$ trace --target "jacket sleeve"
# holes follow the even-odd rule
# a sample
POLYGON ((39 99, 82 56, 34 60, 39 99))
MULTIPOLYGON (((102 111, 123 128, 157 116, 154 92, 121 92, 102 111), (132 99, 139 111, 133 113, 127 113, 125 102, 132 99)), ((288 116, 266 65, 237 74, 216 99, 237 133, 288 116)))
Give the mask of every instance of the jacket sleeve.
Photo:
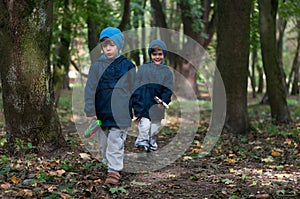
POLYGON ((130 113, 131 118, 132 116, 132 111, 134 103, 134 95, 133 91, 134 92, 136 77, 136 66, 133 64, 132 64, 129 70, 129 74, 130 88, 129 88, 131 93, 132 93, 130 100, 130 111, 129 109, 130 113))
POLYGON ((88 76, 87 82, 84 91, 84 100, 85 102, 84 111, 87 117, 91 117, 96 115, 95 108, 95 94, 97 86, 99 79, 98 75, 99 71, 98 67, 98 62, 94 62, 91 66, 89 71, 88 76))
POLYGON ((173 85, 173 75, 171 71, 169 70, 168 74, 165 79, 164 82, 164 86, 163 91, 161 96, 163 101, 168 104, 171 102, 171 98, 173 91, 172 93, 173 85))
POLYGON ((140 68, 136 75, 134 87, 134 91, 132 96, 132 100, 134 112, 134 114, 136 117, 140 117, 142 116, 141 114, 143 110, 143 106, 142 91, 143 87, 141 85, 142 74, 140 68))

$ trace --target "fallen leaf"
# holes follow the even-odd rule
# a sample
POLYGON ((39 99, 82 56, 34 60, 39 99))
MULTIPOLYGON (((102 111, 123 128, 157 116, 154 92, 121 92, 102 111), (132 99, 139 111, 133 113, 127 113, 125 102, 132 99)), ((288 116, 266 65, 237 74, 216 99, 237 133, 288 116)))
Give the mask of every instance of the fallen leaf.
POLYGON ((63 169, 60 170, 58 170, 56 171, 58 176, 61 176, 65 173, 67 172, 63 169))
POLYGON ((9 189, 11 186, 11 184, 9 183, 3 183, 5 184, 1 184, 1 188, 5 189, 9 189))
POLYGON ((19 183, 20 179, 14 175, 14 176, 11 177, 11 181, 14 183, 19 183))
POLYGON ((144 186, 151 185, 151 183, 142 182, 132 181, 131 184, 133 185, 144 186))
POLYGON ((255 196, 256 198, 257 199, 266 199, 270 198, 270 195, 268 194, 259 194, 255 196))
POLYGON ((58 164, 59 163, 55 161, 51 161, 50 164, 52 167, 56 167, 58 164))
POLYGON ((63 193, 59 195, 62 197, 60 198, 67 199, 72 197, 68 194, 64 193, 63 193))
POLYGON ((183 159, 183 161, 186 161, 194 159, 190 156, 185 156, 181 159, 183 159))
POLYGON ((97 180, 92 181, 95 183, 101 183, 103 181, 101 179, 97 179, 97 180))
POLYGON ((177 176, 173 174, 169 174, 168 177, 169 178, 173 178, 173 179, 177 177, 177 176))
POLYGON ((33 191, 28 189, 24 189, 19 192, 23 195, 29 196, 33 196, 33 191))
POLYGON ((232 158, 237 158, 237 155, 235 154, 229 154, 229 157, 232 158))
POLYGON ((277 157, 281 155, 278 151, 274 150, 273 149, 271 154, 273 157, 277 157))
POLYGON ((198 148, 201 148, 202 147, 200 142, 198 141, 196 141, 196 144, 198 148))
POLYGON ((199 153, 200 151, 200 149, 192 149, 191 153, 199 153))
POLYGON ((89 154, 85 153, 81 153, 79 154, 82 159, 91 159, 89 154))
POLYGON ((274 178, 281 179, 289 178, 293 175, 287 174, 276 174, 275 173, 274 178))
POLYGON ((225 161, 231 164, 234 164, 236 161, 230 158, 227 158, 225 161))
POLYGON ((264 162, 268 163, 273 162, 274 162, 274 159, 272 157, 268 157, 266 158, 262 158, 261 161, 264 162))

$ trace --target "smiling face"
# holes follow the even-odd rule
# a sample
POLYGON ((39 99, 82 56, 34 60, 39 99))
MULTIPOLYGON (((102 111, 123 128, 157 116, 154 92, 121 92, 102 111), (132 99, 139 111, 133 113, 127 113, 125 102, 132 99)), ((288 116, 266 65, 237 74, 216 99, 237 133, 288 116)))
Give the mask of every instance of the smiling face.
POLYGON ((162 48, 161 49, 158 45, 158 47, 152 47, 150 53, 152 62, 155 64, 162 64, 162 63, 164 60, 164 54, 162 48))
POLYGON ((118 53, 119 55, 118 49, 114 42, 110 39, 108 38, 104 38, 101 42, 101 46, 104 52, 104 53, 108 59, 112 59, 118 56, 118 53))

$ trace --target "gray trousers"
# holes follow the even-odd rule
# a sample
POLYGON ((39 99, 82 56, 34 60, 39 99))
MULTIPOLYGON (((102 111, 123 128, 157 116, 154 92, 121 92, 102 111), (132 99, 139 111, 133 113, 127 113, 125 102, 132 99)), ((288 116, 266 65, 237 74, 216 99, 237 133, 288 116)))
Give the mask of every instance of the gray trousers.
POLYGON ((157 150, 158 147, 156 141, 156 136, 158 133, 161 126, 161 121, 157 122, 152 122, 147 118, 142 117, 138 125, 139 134, 135 142, 135 145, 136 147, 140 146, 144 146, 154 151, 157 150))
POLYGON ((124 153, 124 147, 127 135, 127 128, 106 127, 102 127, 99 129, 98 136, 99 146, 103 161, 105 163, 108 165, 108 172, 115 171, 120 171, 123 169, 124 153))

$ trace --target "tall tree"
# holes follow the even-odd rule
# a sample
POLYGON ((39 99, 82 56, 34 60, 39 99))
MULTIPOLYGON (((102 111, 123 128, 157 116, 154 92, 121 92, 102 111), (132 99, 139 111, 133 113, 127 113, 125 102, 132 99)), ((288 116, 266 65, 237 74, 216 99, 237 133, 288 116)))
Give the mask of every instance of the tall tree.
MULTIPOLYGON (((189 82, 198 98, 200 97, 197 84, 197 71, 195 67, 199 66, 193 66, 191 60, 199 59, 199 57, 196 57, 198 53, 194 53, 196 49, 191 49, 190 42, 195 43, 191 39, 196 41, 205 48, 207 47, 211 40, 214 33, 215 22, 215 18, 212 0, 196 1, 188 1, 178 0, 176 5, 180 8, 181 14, 181 21, 183 25, 183 29, 184 33, 188 38, 182 46, 185 46, 181 50, 183 55, 185 55, 184 59, 170 52, 168 55, 170 61, 170 65, 176 69, 189 82)), ((151 6, 154 11, 154 16, 156 25, 163 28, 169 28, 167 24, 167 17, 165 13, 161 2, 157 0, 151 0, 151 6)), ((163 40, 167 43, 170 49, 177 49, 173 46, 181 46, 177 41, 171 40, 171 38, 165 35, 161 35, 163 40)), ((176 81, 183 78, 175 78, 176 84, 177 86, 185 85, 180 82, 176 81)), ((190 97, 187 91, 182 97, 189 99, 190 97)))
POLYGON ((250 17, 251 1, 247 0, 235 0, 231 1, 218 1, 217 8, 218 23, 217 28, 217 66, 220 71, 225 86, 227 102, 227 111, 225 127, 229 132, 238 133, 247 133, 249 130, 249 122, 247 110, 247 79, 249 59, 250 17))
POLYGON ((122 19, 118 27, 121 31, 124 31, 130 29, 130 0, 124 0, 123 12, 122 19))
POLYGON ((30 0, 18 1, 11 1, 5 0, 0 2, 0 19, 1 27, 0 31, 1 79, 3 87, 3 101, 6 131, 11 148, 11 152, 20 152, 17 146, 18 140, 32 143, 40 154, 46 155, 58 149, 64 145, 64 139, 62 135, 59 119, 53 105, 53 90, 51 80, 49 59, 50 47, 50 42, 52 30, 52 0, 28 1, 30 0))
POLYGON ((276 122, 281 123, 286 123, 291 120, 286 98, 285 87, 283 80, 284 76, 280 68, 278 58, 278 54, 276 42, 276 18, 278 6, 278 0, 259 0, 260 37, 262 57, 264 70, 266 75, 267 85, 267 91, 268 99, 270 103, 272 117, 276 122))
POLYGON ((296 28, 298 31, 297 41, 295 54, 292 66, 292 70, 291 71, 289 80, 290 82, 293 77, 293 79, 291 91, 291 95, 295 95, 299 94, 300 91, 298 90, 300 89, 299 86, 300 79, 299 75, 300 69, 300 62, 299 58, 300 50, 300 20, 297 20, 297 23, 296 28))

